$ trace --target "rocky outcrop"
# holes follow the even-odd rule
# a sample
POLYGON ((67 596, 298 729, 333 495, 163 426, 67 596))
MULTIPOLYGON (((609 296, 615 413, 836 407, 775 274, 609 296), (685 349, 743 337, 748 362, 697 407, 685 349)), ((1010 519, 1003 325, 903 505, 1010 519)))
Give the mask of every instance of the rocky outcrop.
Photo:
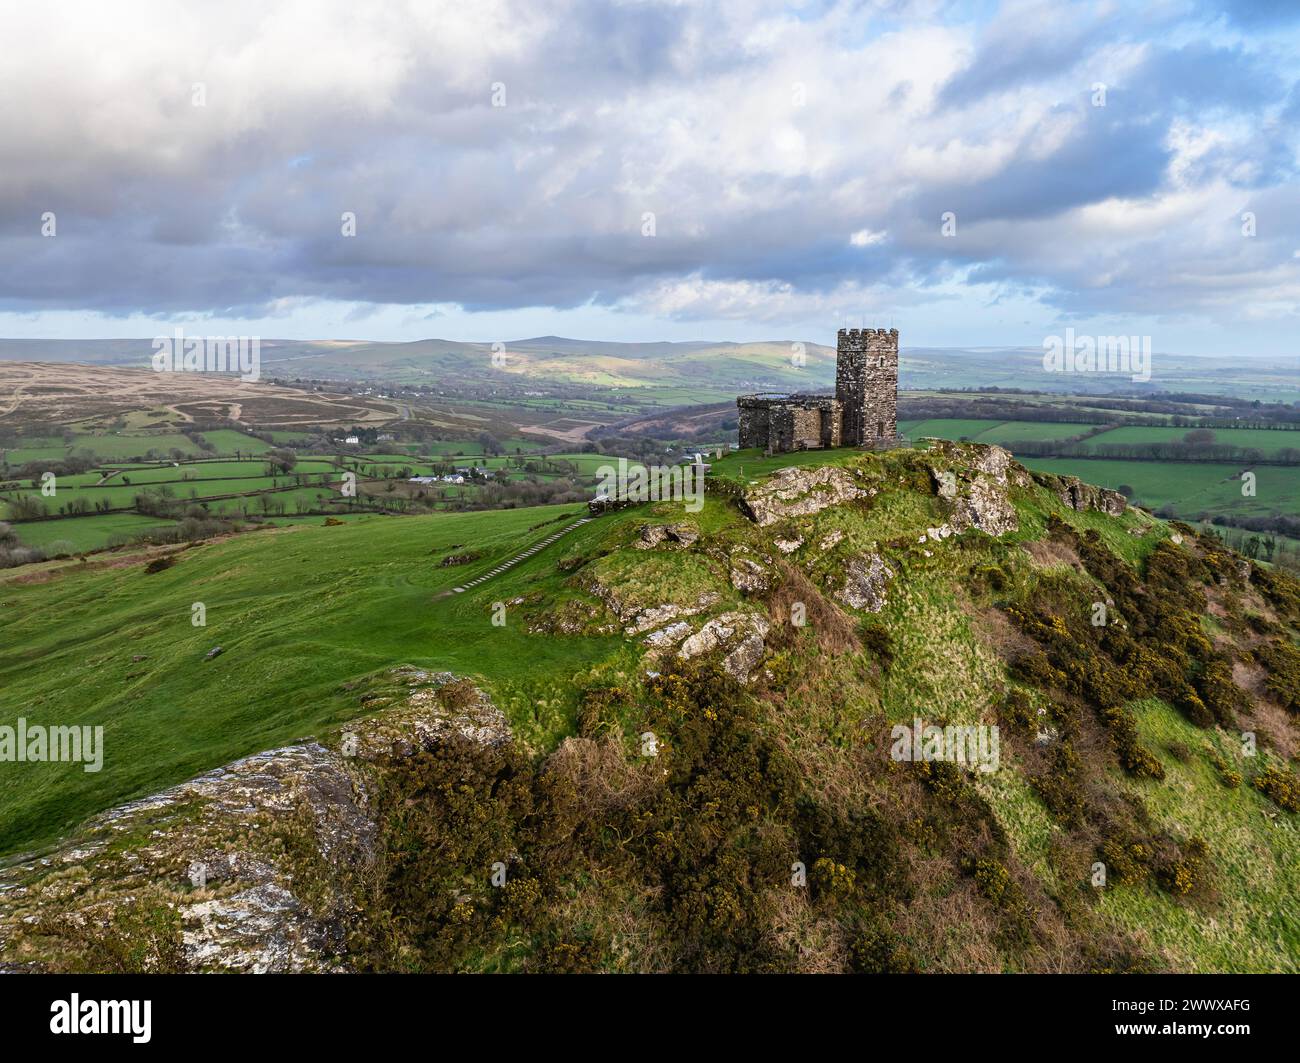
POLYGON ((345 754, 371 761, 397 756, 410 756, 422 749, 431 749, 451 738, 461 739, 483 746, 498 746, 512 741, 512 733, 505 716, 480 688, 458 680, 452 673, 403 668, 389 674, 407 685, 408 691, 398 703, 381 714, 367 718, 344 728, 341 746, 345 754))
POLYGON ((1113 516, 1122 516, 1125 512, 1128 504, 1125 496, 1118 492, 1088 484, 1073 476, 1065 476, 1039 477, 1034 478, 1052 489, 1066 506, 1077 511, 1097 511, 1113 516))
POLYGON ((705 611, 720 601, 720 595, 714 592, 705 592, 694 603, 688 604, 665 603, 661 605, 634 609, 625 617, 619 617, 625 620, 624 633, 631 635, 640 634, 682 617, 692 616, 705 611))
POLYGON ((347 725, 336 744, 308 741, 249 756, 162 792, 97 816, 51 854, 12 863, 0 872, 0 961, 27 969, 76 968, 77 949, 144 909, 165 912, 180 930, 170 967, 195 971, 302 972, 341 970, 351 900, 350 885, 375 860, 379 825, 371 818, 367 763, 413 754, 453 740, 491 746, 512 741, 506 718, 481 690, 450 675, 402 667, 384 675, 361 702, 385 710, 347 725), (303 881, 304 870, 285 851, 310 851, 314 889, 303 881), (55 940, 31 928, 60 928, 55 940))
POLYGON ((758 613, 728 612, 711 619, 682 643, 677 655, 685 660, 721 649, 726 652, 722 667, 741 682, 748 682, 754 669, 760 662, 765 651, 765 638, 770 629, 770 620, 758 613))
POLYGON ((684 621, 678 621, 645 636, 643 642, 652 648, 659 649, 675 645, 680 642, 691 633, 691 625, 684 621))
POLYGON ((1014 507, 1010 501, 1005 483, 999 484, 991 478, 981 475, 966 484, 964 492, 956 499, 950 522, 953 528, 958 532, 968 529, 975 529, 993 536, 999 536, 1018 529, 1018 518, 1014 507))
POLYGON ((934 439, 931 449, 945 460, 945 464, 930 467, 935 494, 952 503, 952 512, 947 525, 957 533, 972 529, 996 536, 1018 529, 1018 518, 1009 496, 1010 485, 1019 482, 1020 467, 1015 465, 1008 451, 993 445, 953 443, 934 439))
POLYGON ((704 591, 691 601, 648 604, 625 588, 593 576, 583 582, 584 589, 597 597, 616 618, 625 635, 639 635, 660 627, 669 622, 705 612, 720 601, 721 595, 714 591, 704 591))
POLYGON ((633 544, 636 549, 652 549, 665 544, 670 548, 679 548, 693 544, 699 539, 699 529, 692 524, 683 522, 674 524, 643 525, 639 531, 638 538, 633 544))
POLYGON ((745 593, 760 593, 771 589, 773 578, 770 569, 758 561, 739 553, 732 556, 731 561, 730 581, 735 588, 745 593))
POLYGON ((741 510, 759 526, 767 526, 788 518, 811 515, 833 506, 867 497, 871 492, 856 482, 853 474, 848 469, 836 466, 824 466, 812 468, 789 467, 778 471, 766 480, 746 491, 740 501, 741 510))
MULTIPOLYGON (((621 625, 615 622, 601 605, 578 599, 571 599, 558 603, 542 603, 540 608, 533 608, 527 618, 527 630, 534 634, 590 635, 611 635, 619 633, 621 625)), ((537 606, 536 602, 527 602, 531 606, 537 606)))
POLYGON ((886 603, 885 592, 887 583, 894 575, 894 571, 879 554, 873 554, 851 559, 846 566, 845 583, 836 593, 836 598, 855 609, 864 609, 871 612, 879 612, 886 603))
POLYGON ((919 537, 918 541, 921 543, 932 542, 938 542, 949 537, 956 532, 950 523, 945 523, 936 527, 928 527, 925 534, 919 537))
POLYGON ((1004 485, 1017 469, 1011 453, 1003 448, 992 444, 966 443, 929 437, 924 440, 929 444, 929 452, 941 458, 946 464, 958 467, 969 475, 985 475, 1004 485))

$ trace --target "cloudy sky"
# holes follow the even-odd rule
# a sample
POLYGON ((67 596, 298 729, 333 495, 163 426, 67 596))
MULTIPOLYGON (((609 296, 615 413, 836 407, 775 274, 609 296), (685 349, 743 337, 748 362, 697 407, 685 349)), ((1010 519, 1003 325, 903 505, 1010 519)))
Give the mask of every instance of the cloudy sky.
POLYGON ((600 339, 829 339, 840 324, 899 326, 905 345, 1037 344, 1060 328, 1153 335, 1155 349, 1188 353, 1295 355, 1300 348, 1300 4, 1150 0, 1144 3, 745 2, 689 3, 506 0, 168 3, 6 4, 0 16, 0 336, 150 336, 172 326, 273 337, 509 339, 551 333, 600 339))

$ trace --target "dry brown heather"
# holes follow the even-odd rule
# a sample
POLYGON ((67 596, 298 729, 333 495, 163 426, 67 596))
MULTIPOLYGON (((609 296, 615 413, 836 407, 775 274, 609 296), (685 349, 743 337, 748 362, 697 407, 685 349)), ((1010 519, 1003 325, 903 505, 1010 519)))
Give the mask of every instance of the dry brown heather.
POLYGON ((485 431, 504 438, 520 435, 548 443, 580 444, 586 441, 586 433, 615 419, 611 413, 602 420, 567 415, 563 403, 542 410, 514 404, 507 398, 491 405, 421 395, 413 398, 389 399, 276 384, 267 379, 274 370, 263 366, 263 379, 246 383, 233 374, 158 373, 148 368, 79 364, 0 361, 0 429, 19 429, 31 435, 48 434, 63 428, 86 430, 108 428, 117 419, 134 418, 145 428, 173 430, 227 423, 268 430, 324 426, 384 426, 408 421, 434 430, 445 438, 473 439, 485 431))
POLYGON ((197 422, 236 421, 260 427, 290 429, 303 425, 358 424, 383 424, 401 417, 400 404, 382 399, 313 393, 264 381, 245 382, 233 375, 155 372, 151 369, 54 363, 0 362, 0 427, 23 427, 31 431, 127 415, 138 411, 160 409, 171 415, 164 421, 178 427, 197 422))

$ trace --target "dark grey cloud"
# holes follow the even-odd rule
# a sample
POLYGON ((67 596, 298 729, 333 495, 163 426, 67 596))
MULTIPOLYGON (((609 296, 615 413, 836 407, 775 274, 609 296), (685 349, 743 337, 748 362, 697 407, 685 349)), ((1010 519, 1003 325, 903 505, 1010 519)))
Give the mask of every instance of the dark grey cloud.
MULTIPOLYGON (((217 32, 125 21, 108 47, 40 37, 0 80, 9 99, 21 83, 31 104, 0 114, 0 309, 88 309, 114 314, 259 314, 280 301, 315 299, 381 304, 457 303, 474 310, 632 302, 656 308, 654 292, 683 283, 758 308, 772 290, 814 299, 844 288, 934 288, 960 275, 1060 305, 1193 311, 1217 302, 1216 290, 1276 302, 1300 231, 1285 203, 1294 190, 1296 79, 1281 50, 1215 40, 1212 22, 1168 24, 1025 3, 1008 6, 983 27, 947 23, 942 6, 687 7, 649 2, 616 7, 587 0, 545 9, 502 5, 342 7, 293 23, 238 4, 217 32), (1250 245, 1224 235, 1251 202, 1268 214, 1267 232, 1250 245), (1096 70, 1108 71, 1106 107, 1089 102, 1096 70), (959 238, 940 236, 941 212, 958 214, 959 238), (43 211, 58 214, 58 237, 38 235, 43 211), (206 83, 208 107, 190 106, 191 80, 206 83), (341 236, 342 213, 355 213, 357 236, 341 236), (492 84, 504 84, 506 107, 492 106, 492 84), (656 236, 642 236, 644 213, 655 214, 656 236), (854 231, 880 235, 854 244, 854 231)), ((0 15, 8 39, 25 39, 18 15, 0 15)))

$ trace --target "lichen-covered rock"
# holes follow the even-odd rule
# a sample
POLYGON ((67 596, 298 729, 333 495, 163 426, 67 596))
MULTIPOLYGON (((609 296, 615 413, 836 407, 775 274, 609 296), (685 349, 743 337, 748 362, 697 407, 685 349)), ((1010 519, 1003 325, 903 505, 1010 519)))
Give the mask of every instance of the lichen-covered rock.
POLYGON ((772 576, 768 568, 751 558, 740 556, 734 556, 731 561, 730 579, 733 587, 746 593, 761 593, 771 588, 772 576))
POLYGON ((1001 447, 992 444, 964 443, 927 437, 931 452, 943 460, 944 464, 956 467, 969 476, 985 475, 1002 484, 1007 483, 1009 475, 1016 466, 1010 452, 1001 447))
POLYGON ((973 528, 995 537, 1018 529, 1018 519, 1015 509, 1008 496, 1006 485, 998 483, 991 478, 981 475, 964 486, 964 490, 954 502, 954 510, 949 522, 955 531, 961 531, 973 528))
MULTIPOLYGON (((621 630, 601 605, 577 599, 570 599, 559 604, 545 603, 543 608, 531 610, 526 622, 527 630, 534 634, 589 635, 613 635, 621 630)), ((535 604, 529 602, 519 604, 535 604)))
POLYGON ((1057 478, 1056 488, 1058 496, 1065 505, 1077 511, 1097 511, 1113 516, 1122 516, 1128 507, 1127 499, 1119 492, 1088 484, 1073 476, 1062 476, 1057 478))
POLYGON ((720 601, 721 595, 715 591, 703 591, 690 601, 646 603, 640 595, 617 583, 592 575, 583 582, 584 589, 597 597, 616 618, 624 634, 639 635, 674 621, 705 612, 720 601))
POLYGON ((723 660, 723 668, 741 683, 748 683, 754 670, 761 663, 766 649, 764 634, 756 631, 744 636, 739 643, 723 660))
POLYGON ((676 619, 695 615, 705 611, 720 601, 720 595, 714 592, 705 592, 692 604, 666 603, 656 606, 642 608, 633 610, 625 617, 624 633, 630 635, 638 635, 676 619))
POLYGON ((645 636, 644 643, 654 648, 659 649, 679 643, 691 632, 691 625, 684 621, 678 621, 645 636))
POLYGON ((812 468, 789 467, 778 471, 766 480, 746 491, 740 502, 742 511, 759 526, 767 526, 787 518, 812 515, 830 507, 866 497, 868 492, 857 483, 849 470, 838 466, 823 466, 812 468))
POLYGON ((145 904, 169 913, 180 933, 169 968, 195 971, 314 972, 342 970, 347 921, 354 905, 350 890, 375 859, 379 829, 370 812, 368 761, 407 756, 452 740, 492 746, 512 740, 505 717, 479 689, 448 674, 399 667, 369 684, 361 703, 385 710, 346 725, 336 746, 307 741, 255 754, 149 797, 97 815, 49 855, 13 862, 0 871, 0 964, 28 970, 76 969, 86 942, 108 933, 145 904), (300 866, 286 855, 286 840, 297 839, 288 849, 309 852, 317 888, 303 892, 300 866))
POLYGON ((952 513, 946 525, 957 534, 973 528, 995 537, 1018 529, 1018 517, 1009 496, 1014 465, 1010 454, 1001 447, 981 444, 961 444, 932 440, 932 450, 945 460, 945 464, 931 466, 931 473, 935 494, 952 504, 952 513))
POLYGON ((864 609, 871 612, 879 612, 884 606, 886 585, 894 574, 893 570, 881 556, 875 553, 851 559, 846 566, 845 583, 836 593, 836 598, 855 609, 864 609))
POLYGON ((720 649, 728 651, 723 661, 724 668, 741 682, 747 682, 754 667, 761 661, 765 648, 765 638, 770 629, 770 621, 760 614, 735 611, 726 613, 711 619, 682 643, 678 650, 678 656, 685 660, 720 649))
POLYGON ((699 529, 694 525, 687 522, 672 524, 645 525, 640 528, 637 541, 633 544, 636 549, 653 549, 665 543, 671 548, 679 548, 693 544, 699 539, 699 529))
POLYGON ((823 552, 833 549, 844 537, 843 530, 835 529, 821 539, 818 545, 818 549, 823 552))
POLYGON ((404 703, 344 728, 343 746, 347 752, 365 760, 396 756, 410 756, 421 749, 430 749, 451 737, 464 739, 483 746, 497 746, 511 741, 512 734, 506 717, 481 689, 446 672, 428 672, 416 669, 399 669, 392 674, 409 683, 411 690, 404 703), (456 683, 456 696, 450 699, 443 688, 456 683))

